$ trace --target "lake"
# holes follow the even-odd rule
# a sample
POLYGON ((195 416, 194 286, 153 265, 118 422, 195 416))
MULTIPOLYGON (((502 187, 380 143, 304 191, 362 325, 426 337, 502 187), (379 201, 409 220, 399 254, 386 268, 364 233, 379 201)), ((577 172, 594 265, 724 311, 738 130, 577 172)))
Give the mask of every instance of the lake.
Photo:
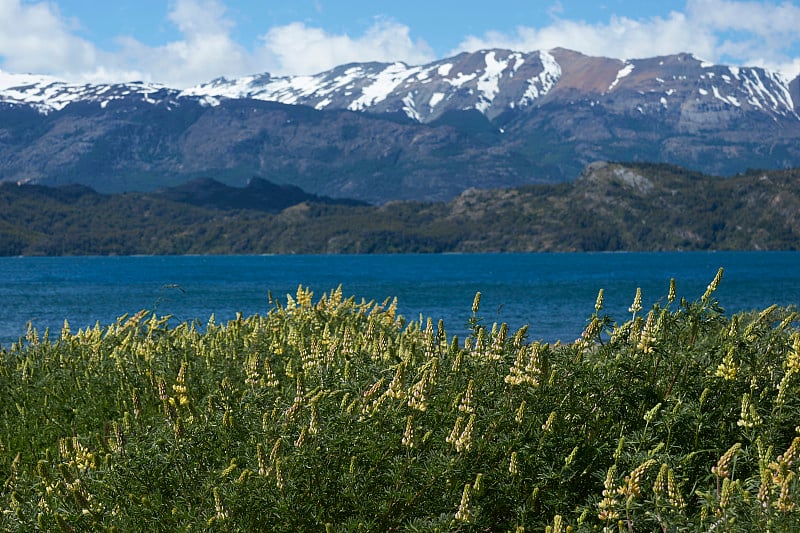
POLYGON ((344 294, 377 301, 397 296, 399 313, 413 321, 423 317, 443 318, 449 334, 463 334, 476 290, 482 293, 481 315, 486 323, 507 322, 512 330, 528 323, 530 339, 571 341, 579 336, 593 310, 598 289, 605 289, 605 312, 620 322, 625 321, 637 287, 642 287, 644 309, 666 298, 670 278, 676 279, 679 298, 699 299, 720 266, 726 271, 716 297, 728 313, 765 308, 772 304, 800 305, 800 252, 669 252, 661 253, 548 253, 524 254, 364 255, 250 256, 29 257, 0 257, 0 344, 7 347, 24 335, 29 321, 42 332, 49 327, 54 338, 66 318, 73 329, 114 322, 118 316, 145 309, 174 317, 174 323, 197 320, 203 325, 213 313, 218 323, 231 319, 239 311, 246 315, 268 312, 268 291, 283 300, 301 284, 314 290, 315 299, 341 284, 344 294))

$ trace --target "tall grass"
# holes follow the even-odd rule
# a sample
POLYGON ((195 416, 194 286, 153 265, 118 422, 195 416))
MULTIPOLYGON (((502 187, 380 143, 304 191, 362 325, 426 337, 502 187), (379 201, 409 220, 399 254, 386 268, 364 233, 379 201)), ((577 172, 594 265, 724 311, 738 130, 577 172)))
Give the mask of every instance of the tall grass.
POLYGON ((170 326, 168 318, 141 312, 109 326, 71 332, 68 325, 53 339, 33 330, 0 357, 0 529, 11 531, 159 530, 282 531, 676 531, 680 530, 793 531, 800 527, 797 504, 800 443, 800 339, 794 310, 771 307, 761 312, 727 316, 713 296, 722 271, 697 301, 678 300, 673 283, 667 296, 646 310, 638 292, 627 316, 616 322, 602 312, 602 291, 584 332, 574 343, 549 345, 481 319, 479 294, 468 317, 469 335, 463 340, 448 335, 442 322, 407 321, 396 314, 396 302, 361 302, 334 289, 315 301, 307 288, 272 304, 268 312, 219 324, 170 326))

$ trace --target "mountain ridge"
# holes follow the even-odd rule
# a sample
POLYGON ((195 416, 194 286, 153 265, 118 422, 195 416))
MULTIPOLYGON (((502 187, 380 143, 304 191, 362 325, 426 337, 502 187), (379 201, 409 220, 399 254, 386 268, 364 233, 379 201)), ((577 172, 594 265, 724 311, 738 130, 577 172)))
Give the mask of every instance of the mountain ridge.
POLYGON ((334 205, 346 205, 350 206, 367 205, 366 203, 348 199, 335 199, 308 193, 297 187, 289 185, 278 185, 261 178, 253 178, 243 187, 232 187, 212 178, 204 177, 192 180, 176 186, 156 190, 152 194, 161 198, 174 202, 209 208, 225 210, 240 210, 245 209, 275 213, 292 206, 305 202, 334 205))
POLYGON ((402 111, 415 120, 427 122, 439 116, 440 104, 453 99, 461 106, 477 109, 492 119, 510 109, 546 103, 555 99, 569 99, 571 90, 603 97, 616 90, 645 90, 655 92, 660 88, 669 97, 671 82, 677 81, 699 67, 708 72, 698 78, 709 81, 699 94, 706 101, 718 100, 739 107, 755 106, 778 114, 790 114, 799 119, 797 102, 788 94, 791 81, 776 73, 757 67, 731 67, 711 64, 686 54, 623 61, 614 59, 588 56, 562 48, 527 53, 496 49, 467 53, 421 66, 408 66, 402 63, 375 63, 346 65, 314 76, 273 78, 263 75, 232 80, 221 79, 186 90, 184 94, 240 98, 244 97, 274 100, 285 103, 309 105, 318 109, 335 108, 389 112, 402 111), (657 67, 666 67, 673 69, 673 80, 650 75, 657 67), (724 85, 741 76, 745 79, 742 89, 726 90, 724 85), (459 98, 465 95, 446 91, 447 85, 466 91, 471 98, 459 98), (723 85, 717 86, 710 82, 709 75, 723 80, 723 85), (659 88, 641 82, 659 79, 659 88), (362 82, 358 85, 356 80, 370 80, 374 83, 362 82), (417 91, 424 95, 417 99, 417 91))
POLYGON ((347 64, 313 76, 278 77, 262 74, 214 82, 182 91, 148 83, 72 85, 51 78, 0 74, 0 180, 47 184, 82 183, 102 192, 148 191, 208 176, 231 186, 244 186, 253 176, 332 198, 349 198, 378 204, 401 199, 448 201, 470 187, 486 189, 575 180, 586 165, 598 160, 673 163, 706 173, 729 176, 753 168, 800 168, 800 77, 793 80, 760 68, 713 65, 688 54, 629 60, 591 57, 564 48, 526 53, 499 49, 465 53, 416 67, 398 63, 347 64))
MULTIPOLYGON (((448 202, 394 201, 381 206, 332 204, 305 200, 274 212, 222 203, 214 206, 198 206, 189 197, 179 202, 160 192, 105 195, 75 184, 53 189, 39 185, 0 184, 0 255, 193 254, 477 252, 727 250, 798 250, 800 239, 800 170, 756 171, 727 178, 708 176, 670 165, 597 163, 587 166, 575 182, 550 185, 531 185, 493 190, 467 189, 448 202)), ((193 184, 211 194, 219 190, 219 184, 207 179, 193 184)))
POLYGON ((563 48, 530 52, 496 49, 467 52, 421 65, 408 65, 402 62, 387 63, 373 62, 344 64, 314 75, 272 77, 268 72, 229 79, 222 77, 182 90, 155 83, 138 82, 89 84, 70 84, 50 76, 18 75, 0 72, 0 101, 13 104, 32 105, 43 112, 61 109, 74 101, 96 101, 103 107, 113 100, 136 94, 148 104, 193 97, 208 105, 218 105, 220 98, 246 98, 305 105, 318 109, 347 109, 352 111, 403 112, 414 121, 429 122, 444 111, 432 112, 453 95, 428 89, 425 93, 429 109, 423 115, 411 95, 426 86, 463 88, 474 97, 470 107, 494 118, 507 108, 524 107, 554 92, 574 90, 603 96, 617 89, 653 90, 648 82, 656 79, 669 94, 669 82, 684 78, 698 66, 708 72, 699 79, 722 79, 723 85, 706 84, 714 89, 702 88, 701 94, 738 107, 749 105, 781 114, 790 112, 800 121, 800 75, 790 80, 779 73, 759 67, 736 67, 712 64, 687 53, 647 58, 624 60, 587 55, 563 48), (724 90, 731 77, 744 80, 746 100, 724 90), (666 66, 678 72, 671 80, 651 75, 653 71, 666 66), (510 87, 501 89, 499 83, 504 83, 510 87), (499 95, 498 106, 492 105, 499 95))

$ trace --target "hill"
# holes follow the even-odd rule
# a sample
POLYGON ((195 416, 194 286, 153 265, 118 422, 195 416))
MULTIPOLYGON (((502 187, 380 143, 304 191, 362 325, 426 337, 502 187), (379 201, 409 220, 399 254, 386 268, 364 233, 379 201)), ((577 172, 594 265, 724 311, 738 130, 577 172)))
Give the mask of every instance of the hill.
POLYGON ((245 187, 232 187, 210 178, 199 178, 171 188, 158 189, 154 194, 161 198, 175 202, 191 204, 196 206, 220 209, 239 209, 263 211, 276 213, 291 206, 304 202, 339 205, 368 205, 363 202, 346 199, 334 199, 307 193, 298 187, 287 185, 280 185, 258 178, 251 179, 245 187))
MULTIPOLYGON (((248 189, 237 191, 210 180, 151 193, 101 194, 81 186, 52 187, 8 184, 0 185, 0 255, 306 253, 490 252, 653 250, 792 250, 800 247, 800 170, 754 171, 728 178, 708 176, 669 165, 597 163, 588 166, 575 182, 489 190, 470 189, 448 202, 391 202, 381 206, 334 202, 314 196, 285 197, 288 206, 275 213, 265 199, 262 205, 231 200, 248 197, 248 189)), ((283 190, 257 180, 250 189, 283 190)))

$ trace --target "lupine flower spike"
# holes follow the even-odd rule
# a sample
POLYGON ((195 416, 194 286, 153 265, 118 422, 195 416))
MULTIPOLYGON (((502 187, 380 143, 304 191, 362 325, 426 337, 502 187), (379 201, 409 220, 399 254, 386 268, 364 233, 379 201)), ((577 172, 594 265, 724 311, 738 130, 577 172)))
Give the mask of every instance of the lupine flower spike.
POLYGON ((701 299, 704 304, 708 302, 713 294, 716 290, 722 278, 723 274, 723 268, 719 268, 714 278, 707 288, 701 299))
POLYGON ((631 305, 628 310, 635 317, 636 313, 642 310, 642 293, 641 288, 637 288, 634 299, 631 305))

